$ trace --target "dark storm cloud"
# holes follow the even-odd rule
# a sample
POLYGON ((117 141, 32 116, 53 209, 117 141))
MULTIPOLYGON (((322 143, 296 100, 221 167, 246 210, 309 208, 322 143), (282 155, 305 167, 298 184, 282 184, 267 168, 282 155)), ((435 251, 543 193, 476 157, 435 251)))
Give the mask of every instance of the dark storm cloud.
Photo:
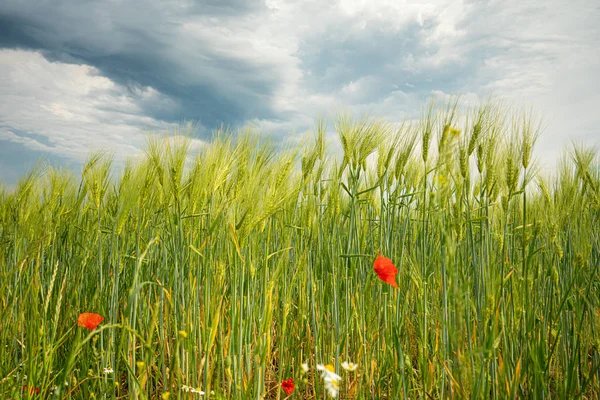
POLYGON ((190 10, 198 13, 213 15, 238 15, 241 13, 250 13, 264 8, 264 1, 240 0, 202 0, 200 1, 196 1, 190 2, 189 7, 190 10))
POLYGON ((132 2, 116 6, 109 3, 73 0, 57 2, 10 1, 0 4, 0 47, 39 50, 48 60, 89 65, 98 69, 102 75, 121 85, 137 88, 151 87, 171 99, 171 107, 162 107, 153 103, 142 104, 144 113, 156 119, 175 122, 184 119, 198 119, 204 126, 213 127, 223 122, 235 124, 253 117, 269 118, 273 116, 269 104, 269 98, 277 84, 266 70, 255 63, 248 62, 218 48, 219 43, 211 43, 208 36, 185 36, 178 30, 183 22, 194 17, 213 19, 213 25, 222 19, 259 12, 262 3, 237 0, 224 1, 212 0, 191 3, 181 2, 132 2))
POLYGON ((511 102, 527 102, 556 117, 555 137, 592 135, 597 122, 598 84, 598 10, 587 0, 574 0, 568 4, 555 0, 543 4, 535 0, 508 0, 504 2, 434 0, 426 2, 339 0, 332 2, 313 0, 203 0, 144 0, 116 1, 66 0, 0 0, 0 148, 7 143, 20 148, 22 157, 10 158, 12 153, 0 153, 0 170, 27 158, 25 148, 79 162, 90 148, 115 148, 120 160, 142 148, 144 131, 176 126, 181 120, 196 120, 201 128, 197 136, 203 138, 222 122, 234 127, 248 123, 278 141, 312 127, 313 118, 341 106, 354 113, 376 115, 395 120, 418 117, 420 108, 432 95, 441 99, 459 92, 475 102, 489 93, 508 97, 511 102))

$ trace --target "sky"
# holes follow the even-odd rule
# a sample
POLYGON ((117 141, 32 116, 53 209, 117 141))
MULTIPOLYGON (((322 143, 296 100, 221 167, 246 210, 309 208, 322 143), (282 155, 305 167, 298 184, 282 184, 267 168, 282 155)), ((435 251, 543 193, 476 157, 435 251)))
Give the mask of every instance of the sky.
POLYGON ((464 104, 475 104, 493 94, 516 106, 531 107, 546 121, 535 152, 541 166, 552 166, 562 150, 572 142, 598 146, 600 142, 600 4, 595 0, 508 0, 470 1, 336 0, 332 1, 160 0, 1 0, 0 5, 0 182, 12 185, 40 160, 78 170, 94 148, 110 150, 118 163, 144 149, 146 132, 170 129, 191 121, 196 125, 194 144, 197 148, 210 139, 212 131, 223 124, 233 127, 253 126, 260 134, 279 142, 291 141, 313 127, 317 117, 332 119, 340 108, 358 116, 367 114, 394 122, 417 118, 428 99, 460 94, 464 104))

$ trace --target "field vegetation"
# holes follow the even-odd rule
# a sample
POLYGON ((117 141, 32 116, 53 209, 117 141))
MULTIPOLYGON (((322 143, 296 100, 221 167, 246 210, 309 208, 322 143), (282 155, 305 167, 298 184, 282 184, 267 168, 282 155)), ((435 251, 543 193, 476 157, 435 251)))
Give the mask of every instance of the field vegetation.
POLYGON ((39 398, 70 399, 191 399, 325 399, 335 395, 343 399, 455 398, 459 399, 572 398, 598 399, 600 391, 600 161, 595 149, 574 145, 567 149, 552 173, 543 173, 531 155, 541 130, 540 120, 530 113, 512 112, 492 101, 470 109, 454 104, 427 107, 421 119, 398 125, 371 118, 334 117, 333 125, 344 154, 329 152, 326 122, 321 120, 296 148, 281 148, 248 131, 218 130, 209 144, 193 155, 184 130, 149 137, 144 155, 116 172, 107 153, 93 153, 78 176, 59 168, 34 169, 13 188, 0 189, 0 399, 39 398), (390 259, 398 269, 396 289, 373 272, 378 254, 390 259), (98 326, 79 326, 81 313, 98 313, 103 319, 98 326))

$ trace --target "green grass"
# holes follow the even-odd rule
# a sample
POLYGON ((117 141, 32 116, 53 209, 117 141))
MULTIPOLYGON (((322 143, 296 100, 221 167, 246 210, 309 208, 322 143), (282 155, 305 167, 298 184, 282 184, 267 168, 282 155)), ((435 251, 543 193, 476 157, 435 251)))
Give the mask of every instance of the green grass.
POLYGON ((90 157, 79 178, 59 169, 35 170, 11 190, 0 190, 0 398, 27 398, 22 386, 41 388, 37 398, 75 399, 158 398, 199 398, 181 390, 183 384, 203 390, 206 398, 283 399, 282 380, 294 377, 294 399, 328 397, 316 364, 332 364, 343 379, 338 397, 367 399, 432 398, 599 398, 600 389, 600 179, 599 158, 594 150, 575 146, 565 152, 553 176, 542 176, 530 156, 540 128, 532 114, 511 114, 491 103, 472 110, 431 107, 420 121, 394 126, 381 121, 340 116, 334 123, 345 154, 337 158, 328 153, 323 121, 299 148, 281 150, 249 133, 221 132, 189 162, 189 141, 152 137, 144 156, 114 177, 110 157, 100 152, 90 157), (381 281, 373 271, 373 261, 380 251, 399 267, 397 290, 381 281), (95 332, 76 326, 80 312, 98 312, 106 318, 95 332), (355 373, 342 370, 342 361, 359 363, 355 373), (305 375, 300 365, 306 361, 311 369, 305 375))

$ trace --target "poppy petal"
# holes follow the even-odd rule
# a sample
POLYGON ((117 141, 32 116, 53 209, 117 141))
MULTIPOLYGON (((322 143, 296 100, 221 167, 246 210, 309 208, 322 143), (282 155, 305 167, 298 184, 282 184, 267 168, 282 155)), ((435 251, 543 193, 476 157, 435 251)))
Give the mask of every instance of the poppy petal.
POLYGON ((82 327, 84 327, 90 330, 94 330, 104 319, 101 315, 93 313, 81 313, 79 316, 78 321, 78 325, 82 327))
POLYGON ((281 385, 283 390, 285 391, 287 395, 289 395, 293 392, 295 387, 293 382, 293 378, 289 378, 291 379, 285 380, 283 381, 281 385))
POLYGON ((389 284, 394 287, 398 287, 396 280, 396 276, 398 272, 398 270, 391 260, 389 258, 383 257, 380 253, 377 257, 374 263, 373 267, 379 278, 383 281, 389 284))

